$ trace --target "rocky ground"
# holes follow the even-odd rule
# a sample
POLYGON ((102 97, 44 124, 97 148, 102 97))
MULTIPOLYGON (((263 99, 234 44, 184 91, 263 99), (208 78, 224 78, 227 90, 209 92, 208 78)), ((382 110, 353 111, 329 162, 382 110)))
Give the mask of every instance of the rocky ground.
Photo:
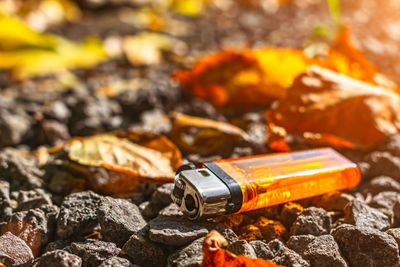
MULTIPOLYGON (((276 8, 272 5, 256 6, 240 6, 234 1, 220 0, 200 17, 190 19, 177 15, 174 19, 180 22, 178 28, 181 32, 178 37, 185 46, 181 55, 187 59, 184 63, 168 58, 158 65, 149 67, 133 67, 124 59, 109 61, 89 70, 74 70, 75 82, 71 85, 52 75, 17 82, 10 80, 7 72, 0 73, 0 231, 0 261, 9 266, 195 266, 202 262, 202 241, 210 229, 218 229, 230 243, 226 249, 234 253, 271 260, 284 266, 398 266, 400 262, 400 135, 389 136, 370 152, 342 151, 359 165, 363 179, 357 188, 291 203, 284 204, 241 215, 224 217, 198 222, 188 221, 171 201, 172 184, 143 184, 129 195, 118 198, 91 191, 94 183, 110 174, 103 169, 65 164, 62 156, 41 165, 36 158, 23 157, 17 150, 33 150, 42 145, 51 146, 60 144, 74 136, 85 136, 118 129, 137 129, 168 135, 172 124, 163 117, 172 111, 234 123, 242 127, 251 137, 251 144, 233 144, 230 148, 210 153, 183 153, 184 162, 209 160, 270 152, 264 145, 266 134, 264 110, 239 110, 219 109, 204 101, 186 95, 170 77, 170 71, 188 66, 196 57, 229 47, 251 46, 302 47, 309 37, 311 29, 319 22, 331 23, 325 1, 298 1, 276 8), (115 86, 121 84, 128 89, 112 97, 105 97, 98 93, 99 88, 115 86), (81 177, 90 176, 91 184, 81 177)), ((352 27, 354 40, 370 59, 394 80, 399 80, 400 70, 396 63, 399 56, 397 42, 400 36, 396 27, 400 22, 395 15, 400 6, 395 0, 381 3, 371 0, 343 2, 344 20, 352 27)), ((112 30, 113 34, 132 34, 139 31, 135 27, 130 27, 111 16, 122 7, 106 5, 98 9, 86 8, 85 23, 64 26, 50 31, 75 39, 94 33, 104 37, 112 30)))

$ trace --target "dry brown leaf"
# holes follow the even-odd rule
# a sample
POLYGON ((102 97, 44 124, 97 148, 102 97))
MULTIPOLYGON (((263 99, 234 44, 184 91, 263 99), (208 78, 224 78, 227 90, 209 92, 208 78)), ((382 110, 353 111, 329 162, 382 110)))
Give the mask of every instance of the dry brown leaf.
POLYGON ((284 135, 289 134, 302 138, 307 141, 351 148, 366 149, 370 148, 383 138, 388 135, 398 132, 400 128, 400 98, 398 94, 386 88, 371 85, 331 71, 314 66, 309 68, 305 74, 299 76, 288 90, 287 98, 279 101, 271 110, 267 111, 267 119, 270 136, 268 142, 271 147, 278 150, 289 150, 284 140, 284 135))
POLYGON ((180 165, 180 152, 167 138, 148 133, 140 132, 121 132, 123 131, 105 134, 101 134, 89 137, 74 139, 68 142, 68 146, 69 150, 68 155, 70 159, 83 165, 94 166, 100 166, 113 171, 122 173, 139 178, 147 178, 161 180, 172 181, 175 175, 175 171, 180 165))
POLYGON ((249 137, 245 131, 231 124, 224 122, 215 121, 198 117, 190 116, 175 112, 170 114, 173 123, 170 135, 175 144, 177 144, 179 148, 186 152, 189 152, 202 154, 219 153, 217 154, 228 153, 237 144, 241 141, 248 141, 249 137), (193 136, 191 141, 185 134, 191 130, 198 130, 193 136))
POLYGON ((224 237, 218 232, 212 229, 206 237, 203 243, 203 258, 202 267, 263 267, 274 267, 279 266, 271 261, 267 261, 263 259, 259 258, 255 259, 242 255, 237 256, 221 248, 222 246, 226 246, 228 243, 224 237))
POLYGON ((286 91, 296 77, 302 73, 311 65, 318 65, 366 82, 394 88, 395 84, 380 74, 378 68, 371 64, 361 52, 351 44, 348 28, 344 27, 338 32, 336 41, 330 49, 326 58, 309 58, 301 50, 293 49, 280 49, 266 48, 254 50, 234 51, 221 51, 211 56, 200 59, 191 70, 174 72, 173 77, 182 84, 183 88, 195 96, 209 100, 215 105, 245 106, 268 106, 272 100, 283 99, 286 95, 286 91))

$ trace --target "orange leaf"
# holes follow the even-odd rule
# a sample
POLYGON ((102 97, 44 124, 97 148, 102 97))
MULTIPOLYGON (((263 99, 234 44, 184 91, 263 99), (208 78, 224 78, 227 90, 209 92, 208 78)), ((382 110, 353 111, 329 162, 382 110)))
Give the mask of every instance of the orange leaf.
POLYGON ((267 261, 260 258, 256 259, 241 255, 237 256, 221 248, 222 246, 227 245, 227 241, 225 239, 221 234, 214 230, 212 230, 206 237, 203 243, 203 258, 202 267, 262 267, 260 266, 269 267, 274 267, 279 266, 271 261, 267 261))
POLYGON ((283 140, 287 133, 303 139, 309 142, 351 148, 368 149, 386 136, 397 132, 400 128, 400 96, 391 90, 365 83, 331 71, 314 66, 309 68, 307 72, 295 79, 292 86, 288 89, 288 94, 286 98, 279 101, 271 110, 267 111, 267 119, 270 136, 268 142, 272 148, 277 148, 276 143, 282 148, 283 140))
POLYGON ((256 50, 232 51, 221 51, 211 56, 200 59, 191 70, 173 72, 173 77, 182 84, 183 88, 195 96, 209 100, 215 105, 223 106, 227 105, 236 106, 268 106, 273 100, 282 99, 286 96, 286 91, 296 77, 312 65, 318 65, 363 81, 395 89, 395 84, 384 77, 375 66, 368 61, 361 51, 351 45, 348 28, 344 27, 338 32, 336 43, 330 48, 327 58, 309 58, 301 50, 265 48, 256 50))

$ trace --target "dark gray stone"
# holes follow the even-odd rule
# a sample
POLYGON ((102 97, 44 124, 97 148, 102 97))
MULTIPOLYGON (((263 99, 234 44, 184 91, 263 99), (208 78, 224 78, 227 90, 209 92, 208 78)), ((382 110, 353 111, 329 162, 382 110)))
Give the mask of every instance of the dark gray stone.
POLYGON ((157 244, 149 240, 144 231, 137 234, 133 234, 129 239, 124 245, 122 249, 122 253, 128 257, 133 263, 138 264, 144 266, 165 266, 166 256, 164 250, 157 244))
POLYGON ((313 200, 313 204, 326 210, 332 210, 343 211, 345 207, 350 201, 354 199, 352 195, 337 191, 335 191, 323 195, 313 200))
POLYGON ((298 254, 294 251, 286 247, 282 247, 275 255, 275 257, 271 260, 274 262, 279 265, 281 265, 287 267, 307 267, 312 266, 298 254))
POLYGON ((252 240, 248 242, 253 248, 255 253, 256 253, 257 258, 261 258, 266 260, 270 260, 273 259, 274 255, 267 243, 264 242, 260 240, 252 240))
POLYGON ((398 134, 394 134, 386 137, 378 143, 374 149, 376 151, 386 151, 390 153, 395 156, 400 156, 400 135, 398 134))
POLYGON ((9 193, 10 186, 8 182, 1 180, 0 181, 0 222, 7 220, 11 215, 12 214, 12 210, 10 196, 10 191, 9 193))
POLYGON ((303 207, 300 205, 296 203, 285 203, 280 214, 279 219, 286 228, 286 229, 290 229, 293 223, 296 219, 299 214, 303 211, 303 207))
POLYGON ((331 217, 325 210, 320 208, 311 207, 305 209, 297 218, 293 224, 290 231, 290 235, 305 235, 309 234, 314 235, 321 235, 329 233, 331 228, 331 217))
POLYGON ((219 232, 228 242, 229 243, 230 243, 234 242, 238 240, 238 236, 236 234, 232 229, 225 227, 226 226, 222 224, 218 224, 214 226, 208 229, 211 230, 215 230, 219 232))
POLYGON ((361 266, 365 267, 374 266, 398 266, 400 261, 398 245, 393 237, 388 234, 372 228, 364 227, 358 227, 351 225, 345 224, 338 227, 332 231, 332 235, 338 244, 342 254, 351 266, 361 266))
POLYGON ((82 264, 82 259, 78 256, 70 253, 64 250, 53 250, 55 251, 48 252, 42 255, 39 260, 38 263, 38 267, 46 267, 50 266, 55 267, 80 267, 82 264))
POLYGON ((87 240, 83 242, 75 242, 71 243, 70 250, 73 254, 80 256, 82 259, 82 267, 96 267, 100 265, 104 261, 107 259, 117 255, 119 253, 119 249, 117 247, 114 243, 102 241, 94 240, 87 240))
POLYGON ((338 246, 334 239, 331 235, 324 235, 318 236, 306 235, 301 236, 292 236, 287 243, 287 247, 295 251, 301 255, 304 259, 311 263, 312 266, 319 267, 325 266, 328 267, 337 267, 335 266, 347 267, 347 263, 342 257, 338 246))
POLYGON ((168 257, 167 264, 168 267, 196 267, 200 265, 202 261, 203 257, 202 252, 202 245, 204 240, 204 236, 194 241, 190 244, 187 246, 177 250, 168 257))
POLYGON ((11 233, 8 232, 0 236, 0 262, 8 266, 12 266, 26 263, 32 261, 34 257, 31 250, 24 241, 11 233))
POLYGON ((158 215, 165 216, 176 216, 180 217, 184 216, 183 212, 180 209, 175 203, 172 203, 170 204, 161 210, 159 211, 158 215))
POLYGON ((158 217, 149 222, 150 229, 149 232, 149 236, 150 240, 167 245, 174 246, 182 246, 187 245, 196 239, 203 236, 207 235, 208 231, 206 227, 201 224, 197 222, 188 221, 187 219, 171 217, 162 216, 158 216, 158 217))
POLYGON ((365 188, 363 191, 365 195, 369 193, 373 195, 373 196, 381 192, 385 191, 389 191, 400 192, 400 183, 393 179, 393 178, 386 176, 379 176, 374 178, 366 184, 365 188))
POLYGON ((371 153, 366 156, 365 160, 370 166, 364 177, 367 178, 371 178, 379 176, 388 176, 393 178, 398 181, 400 180, 400 158, 394 156, 388 152, 381 152, 377 151, 371 153))
POLYGON ((226 248, 226 249, 234 254, 239 255, 243 255, 247 256, 251 258, 255 258, 257 257, 255 252, 252 246, 245 240, 238 240, 234 242, 229 244, 226 248))
POLYGON ((98 220, 97 211, 102 197, 95 193, 90 191, 85 191, 68 195, 64 200, 61 206, 60 212, 57 223, 57 234, 58 238, 62 239, 66 239, 70 238, 77 239, 91 233, 98 224, 98 220))
POLYGON ((0 129, 2 129, 0 132, 0 147, 6 146, 10 146, 15 145, 21 143, 31 128, 32 124, 32 120, 30 118, 24 110, 20 108, 16 108, 10 111, 1 107, 0 112, 0 129))
POLYGON ((139 205, 139 209, 141 213, 146 220, 149 220, 155 218, 158 214, 161 208, 157 205, 155 205, 148 201, 145 201, 139 205))
POLYGON ((400 202, 400 195, 398 192, 388 191, 384 191, 379 193, 374 196, 369 204, 369 206, 373 207, 374 208, 382 208, 390 210, 392 210, 396 202, 400 202))
POLYGON ((134 267, 134 264, 133 264, 127 259, 119 257, 111 257, 103 262, 99 267, 134 267))
POLYGON ((150 201, 152 204, 158 206, 162 208, 172 203, 171 194, 173 190, 174 186, 174 183, 166 183, 157 188, 152 195, 150 201))
POLYGON ((136 205, 125 200, 119 199, 115 199, 110 197, 102 198, 98 211, 99 222, 101 227, 101 232, 105 239, 105 240, 110 241, 116 243, 120 248, 128 240, 131 235, 136 233, 142 229, 147 224, 136 205))
POLYGON ((7 223, 1 223, 0 226, 1 233, 10 232, 22 239, 31 249, 34 256, 37 256, 47 244, 49 242, 53 240, 56 226, 56 220, 58 213, 58 207, 53 205, 51 206, 43 206, 39 209, 32 209, 28 211, 23 211, 15 213, 12 215, 7 223))
POLYGON ((10 183, 10 188, 14 191, 24 189, 31 189, 43 186, 43 182, 41 178, 44 174, 44 172, 38 169, 36 159, 32 158, 23 157, 19 151, 12 149, 5 149, 0 152, 0 177, 4 179, 10 183))
POLYGON ((18 204, 17 211, 24 211, 36 208, 40 208, 41 206, 48 205, 53 205, 50 195, 40 188, 35 188, 35 189, 27 191, 18 191, 18 195, 17 200, 18 204))
POLYGON ((369 227, 374 228, 380 230, 385 230, 389 228, 390 224, 390 218, 381 212, 375 209, 370 207, 366 204, 358 200, 353 200, 345 207, 344 211, 345 213, 344 222, 350 224, 360 227, 369 227))
POLYGON ((397 243, 399 248, 400 248, 400 228, 391 228, 386 231, 386 233, 390 235, 394 238, 397 243))
POLYGON ((271 241, 267 244, 270 249, 274 255, 283 247, 284 247, 284 245, 279 239, 275 239, 271 241))

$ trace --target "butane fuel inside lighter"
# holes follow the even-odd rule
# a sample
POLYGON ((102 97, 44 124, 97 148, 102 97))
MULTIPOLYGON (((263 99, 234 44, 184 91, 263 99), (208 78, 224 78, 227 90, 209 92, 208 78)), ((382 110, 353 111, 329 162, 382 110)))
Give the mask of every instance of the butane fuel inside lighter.
POLYGON ((204 217, 210 217, 223 214, 238 213, 323 194, 331 191, 349 188, 358 184, 360 180, 360 173, 356 165, 334 150, 329 148, 322 148, 295 152, 271 154, 206 162, 197 166, 193 164, 184 165, 179 169, 175 178, 175 185, 172 195, 173 200, 187 216, 193 219, 204 217))

